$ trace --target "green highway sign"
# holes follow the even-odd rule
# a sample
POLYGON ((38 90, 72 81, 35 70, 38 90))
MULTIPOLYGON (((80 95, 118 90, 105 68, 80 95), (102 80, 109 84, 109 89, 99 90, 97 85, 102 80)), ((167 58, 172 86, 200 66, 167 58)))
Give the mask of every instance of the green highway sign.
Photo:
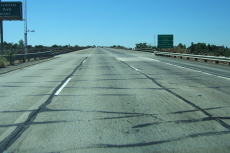
POLYGON ((172 48, 173 46, 173 35, 158 35, 158 48, 172 48))
POLYGON ((22 2, 0 2, 0 20, 22 20, 22 2))

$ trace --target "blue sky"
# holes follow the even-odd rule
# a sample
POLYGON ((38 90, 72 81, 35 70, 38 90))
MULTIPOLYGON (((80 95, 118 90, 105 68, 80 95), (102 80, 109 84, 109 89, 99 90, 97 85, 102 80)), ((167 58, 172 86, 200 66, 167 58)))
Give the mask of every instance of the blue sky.
MULTIPOLYGON (((28 29, 36 31, 33 33, 28 33, 28 45, 41 45, 50 46, 54 44, 63 45, 78 45, 82 46, 91 45, 103 46, 120 45, 128 47, 135 47, 136 43, 145 42, 154 46, 154 34, 157 42, 157 34, 174 34, 174 45, 181 43, 190 46, 192 42, 196 43, 201 42, 230 47, 230 0, 27 0, 28 29)), ((3 21, 4 31, 4 41, 16 43, 21 39, 24 39, 24 21, 3 21)), ((13 1, 11 0, 1 0, 4 1, 13 1)))

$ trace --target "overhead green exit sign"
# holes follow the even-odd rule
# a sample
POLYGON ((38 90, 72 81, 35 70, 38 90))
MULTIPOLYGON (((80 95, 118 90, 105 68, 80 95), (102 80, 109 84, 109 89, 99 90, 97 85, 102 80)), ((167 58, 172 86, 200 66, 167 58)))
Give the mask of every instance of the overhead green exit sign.
POLYGON ((173 35, 158 35, 158 48, 172 48, 173 46, 173 35))
POLYGON ((0 20, 22 20, 22 2, 0 2, 0 20))

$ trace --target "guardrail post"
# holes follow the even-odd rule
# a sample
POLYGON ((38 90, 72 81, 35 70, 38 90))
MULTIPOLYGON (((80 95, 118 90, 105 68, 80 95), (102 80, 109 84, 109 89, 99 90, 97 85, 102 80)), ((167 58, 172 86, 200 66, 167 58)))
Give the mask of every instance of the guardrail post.
POLYGON ((9 59, 10 57, 10 65, 14 65, 13 58, 13 53, 10 51, 9 57, 10 55, 9 59))
POLYGON ((23 63, 27 62, 26 61, 26 56, 24 54, 23 59, 23 63))

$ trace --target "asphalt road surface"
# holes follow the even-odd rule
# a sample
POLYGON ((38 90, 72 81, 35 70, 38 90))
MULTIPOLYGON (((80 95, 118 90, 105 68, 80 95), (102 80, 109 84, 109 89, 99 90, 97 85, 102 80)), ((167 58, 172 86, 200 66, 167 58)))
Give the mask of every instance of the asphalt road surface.
POLYGON ((69 153, 73 152, 86 153, 130 152, 134 153, 175 152, 214 152, 230 152, 230 66, 203 63, 164 57, 157 57, 151 53, 147 53, 103 48, 92 48, 63 55, 55 59, 28 67, 0 75, 0 152, 9 153, 69 153))

